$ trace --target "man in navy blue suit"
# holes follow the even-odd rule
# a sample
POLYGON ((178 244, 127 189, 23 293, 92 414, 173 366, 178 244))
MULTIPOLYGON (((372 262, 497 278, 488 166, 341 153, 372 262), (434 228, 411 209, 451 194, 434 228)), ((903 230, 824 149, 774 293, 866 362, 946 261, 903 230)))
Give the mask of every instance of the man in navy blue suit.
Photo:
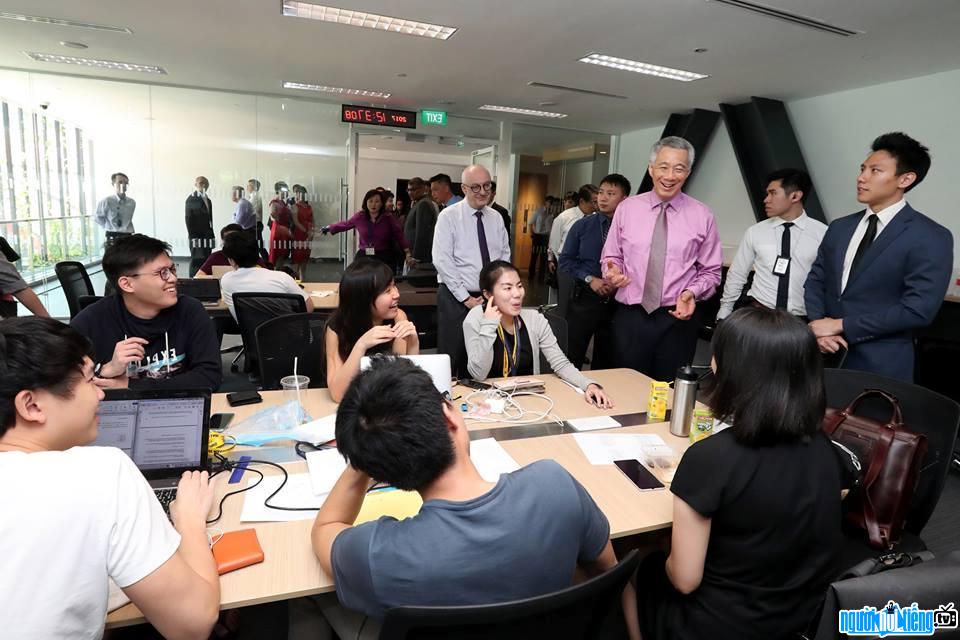
POLYGON ((823 353, 836 353, 841 347, 849 349, 843 367, 912 381, 914 372, 913 330, 931 324, 942 303, 951 277, 953 261, 953 240, 949 230, 915 210, 905 201, 904 195, 923 180, 931 164, 928 148, 903 133, 897 132, 882 135, 873 141, 871 153, 861 166, 857 182, 857 199, 868 209, 839 219, 829 225, 805 285, 805 301, 811 327, 823 353))

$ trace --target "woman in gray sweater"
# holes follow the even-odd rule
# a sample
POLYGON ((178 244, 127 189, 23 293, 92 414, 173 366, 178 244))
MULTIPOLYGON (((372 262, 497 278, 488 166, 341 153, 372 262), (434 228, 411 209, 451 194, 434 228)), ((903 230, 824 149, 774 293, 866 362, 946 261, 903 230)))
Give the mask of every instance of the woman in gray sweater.
POLYGON ((468 357, 468 371, 474 379, 481 380, 492 377, 504 377, 534 375, 540 374, 540 353, 542 352, 550 367, 562 380, 582 390, 586 401, 601 408, 610 408, 614 405, 598 384, 584 376, 564 355, 545 317, 533 309, 523 309, 524 288, 516 268, 509 262, 498 260, 487 264, 480 273, 480 286, 486 303, 474 307, 467 315, 462 326, 468 357))

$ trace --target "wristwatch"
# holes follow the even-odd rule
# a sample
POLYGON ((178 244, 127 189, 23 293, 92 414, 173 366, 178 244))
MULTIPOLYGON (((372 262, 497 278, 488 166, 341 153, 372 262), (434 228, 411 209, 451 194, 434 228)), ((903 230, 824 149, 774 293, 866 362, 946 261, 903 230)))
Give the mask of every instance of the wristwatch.
POLYGON ((103 363, 99 363, 95 365, 93 372, 94 377, 99 378, 104 378, 104 376, 100 374, 104 365, 103 363))
POLYGON ((590 275, 586 275, 584 279, 584 282, 589 285, 590 285, 594 278, 594 276, 590 275))

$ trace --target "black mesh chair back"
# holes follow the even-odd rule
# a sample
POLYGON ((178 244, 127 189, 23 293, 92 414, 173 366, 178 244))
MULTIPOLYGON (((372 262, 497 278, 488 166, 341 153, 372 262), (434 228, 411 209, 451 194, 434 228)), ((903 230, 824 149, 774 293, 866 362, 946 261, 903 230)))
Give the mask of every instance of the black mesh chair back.
POLYGON ((293 374, 294 357, 299 357, 297 369, 298 374, 307 375, 310 380, 309 388, 326 388, 326 380, 324 338, 325 327, 331 313, 314 312, 293 314, 276 317, 261 324, 256 330, 256 338, 262 390, 281 389, 280 379, 293 374))
MULTIPOLYGON (((919 476, 917 488, 905 520, 904 530, 918 536, 931 516, 943 490, 950 467, 953 450, 960 426, 960 405, 946 397, 914 384, 866 372, 843 369, 826 369, 824 373, 828 407, 842 408, 866 389, 880 389, 898 397, 905 425, 914 432, 924 434, 928 440, 928 450, 919 476)), ((881 400, 867 399, 857 407, 857 414, 886 422, 890 416, 889 405, 881 400)))
POLYGON ((256 329, 265 322, 276 317, 296 313, 306 313, 306 302, 301 295, 291 294, 247 292, 234 293, 232 298, 246 357, 245 363, 247 372, 257 373, 259 369, 257 355, 256 329))
MULTIPOLYGON (((568 344, 568 325, 566 319, 560 315, 557 306, 543 312, 544 316, 547 320, 551 329, 557 340, 559 348, 569 359, 568 344)), ((542 352, 540 353, 540 368, 541 372, 548 372, 552 370, 542 352)))
POLYGON ((437 607, 397 607, 386 612, 379 640, 427 640, 456 638, 460 640, 477 640, 493 638, 500 640, 527 640, 531 638, 563 638, 568 640, 598 638, 608 617, 619 612, 621 592, 639 564, 638 550, 632 550, 616 567, 590 580, 557 592, 527 599, 488 605, 437 607))
POLYGON ((83 264, 75 261, 65 261, 55 264, 55 272, 67 301, 71 319, 77 315, 81 309, 79 301, 80 296, 87 295, 95 295, 92 283, 83 264))
POLYGON ((103 299, 103 296, 91 295, 81 295, 78 300, 79 311, 81 311, 87 307, 103 299))

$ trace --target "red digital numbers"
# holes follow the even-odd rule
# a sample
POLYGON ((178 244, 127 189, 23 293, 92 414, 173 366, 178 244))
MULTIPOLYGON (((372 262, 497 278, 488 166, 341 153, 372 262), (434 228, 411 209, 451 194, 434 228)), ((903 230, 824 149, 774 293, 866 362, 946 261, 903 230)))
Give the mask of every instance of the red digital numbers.
POLYGON ((342 122, 361 123, 384 126, 399 126, 407 128, 416 128, 415 112, 411 112, 359 107, 348 105, 342 105, 342 122))

